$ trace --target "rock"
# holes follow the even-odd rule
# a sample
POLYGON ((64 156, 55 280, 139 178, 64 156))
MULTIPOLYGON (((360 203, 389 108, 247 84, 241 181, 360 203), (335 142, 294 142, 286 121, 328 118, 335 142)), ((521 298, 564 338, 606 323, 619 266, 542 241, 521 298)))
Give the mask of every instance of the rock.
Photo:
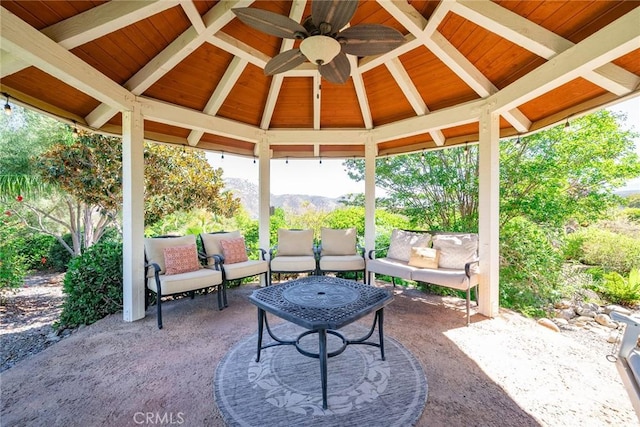
POLYGON ((538 324, 550 329, 555 332, 560 332, 560 328, 552 321, 546 318, 542 318, 537 321, 538 324))
POLYGON ((607 339, 607 342, 612 344, 620 341, 620 334, 616 331, 611 331, 607 339))
POLYGON ((47 341, 54 342, 60 341, 61 338, 55 331, 50 333, 46 336, 47 341))
POLYGON ((554 304, 554 308, 561 310, 564 309, 568 309, 572 307, 572 302, 569 300, 564 299, 559 301, 554 304))
POLYGON ((595 318, 596 314, 597 314, 597 310, 594 310, 591 304, 586 303, 582 303, 582 304, 577 306, 575 309, 576 313, 580 316, 595 318))
POLYGON ((603 310, 605 314, 609 314, 614 311, 621 314, 627 315, 631 315, 631 310, 625 308, 618 305, 606 305, 603 310))
POLYGON ((566 309, 562 309, 554 310, 554 313, 557 319, 562 319, 567 320, 567 321, 577 316, 576 315, 575 310, 572 308, 564 308, 566 309))
POLYGON ((595 321, 599 324, 606 327, 610 328, 615 329, 618 327, 617 323, 612 321, 609 315, 605 314, 601 313, 603 314, 597 314, 595 317, 595 321))
POLYGON ((594 318, 593 317, 585 316, 579 316, 572 319, 572 323, 577 322, 586 323, 594 320, 594 318))
POLYGON ((567 319, 561 318, 556 318, 552 320, 555 321, 553 322, 560 326, 566 326, 569 324, 567 319))

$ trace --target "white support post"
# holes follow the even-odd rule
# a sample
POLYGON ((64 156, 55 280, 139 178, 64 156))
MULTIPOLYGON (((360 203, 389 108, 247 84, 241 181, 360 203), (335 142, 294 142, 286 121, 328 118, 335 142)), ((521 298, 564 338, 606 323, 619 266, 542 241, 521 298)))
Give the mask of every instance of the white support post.
MULTIPOLYGON (((270 150, 268 138, 265 135, 258 144, 259 170, 259 246, 268 251, 270 247, 270 159, 270 150)), ((264 282, 264 277, 260 275, 261 286, 265 286, 268 284, 264 282)))
POLYGON ((499 173, 499 115, 487 107, 480 116, 479 161, 479 254, 480 262, 479 295, 479 313, 492 318, 498 315, 499 311, 499 173))
POLYGON ((138 104, 134 104, 134 108, 130 111, 122 111, 122 138, 123 152, 122 156, 123 214, 123 320, 130 322, 144 318, 145 312, 144 253, 144 158, 143 154, 144 144, 144 129, 143 118, 138 104))
POLYGON ((365 256, 371 250, 375 249, 375 239, 376 235, 375 224, 375 193, 376 153, 376 145, 370 136, 365 145, 365 256))

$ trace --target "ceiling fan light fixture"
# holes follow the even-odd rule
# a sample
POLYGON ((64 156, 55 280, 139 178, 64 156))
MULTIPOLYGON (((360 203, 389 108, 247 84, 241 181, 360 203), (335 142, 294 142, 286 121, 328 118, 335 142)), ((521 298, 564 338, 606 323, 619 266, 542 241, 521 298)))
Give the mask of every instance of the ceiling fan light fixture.
POLYGON ((305 57, 312 63, 320 65, 329 63, 341 52, 341 46, 339 42, 331 37, 321 35, 317 35, 306 38, 302 41, 299 48, 305 57))

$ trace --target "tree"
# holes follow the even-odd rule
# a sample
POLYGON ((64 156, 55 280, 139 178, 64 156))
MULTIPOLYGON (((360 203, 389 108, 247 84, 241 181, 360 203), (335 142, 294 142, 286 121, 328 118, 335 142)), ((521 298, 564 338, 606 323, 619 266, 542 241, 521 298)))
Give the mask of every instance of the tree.
MULTIPOLYGON (((621 130, 616 122, 621 116, 604 110, 573 121, 571 131, 567 132, 560 126, 525 137, 501 142, 501 224, 519 216, 523 216, 538 224, 558 226, 574 218, 580 221, 592 221, 620 200, 612 192, 627 180, 640 175, 640 162, 634 150, 634 133, 621 130)), ((411 217, 413 223, 433 229, 474 231, 477 227, 478 189, 477 170, 477 147, 447 149, 421 154, 406 155, 376 160, 376 185, 386 190, 388 197, 379 203, 411 217)), ((346 164, 350 178, 364 180, 364 165, 363 161, 347 160, 346 164)))
MULTIPOLYGON (((11 126, 3 123, 1 143, 3 148, 15 145, 14 154, 0 162, 0 194, 8 212, 20 218, 22 222, 33 230, 52 235, 74 256, 98 241, 108 227, 113 225, 119 228, 119 217, 122 201, 122 148, 120 139, 94 134, 83 134, 76 140, 71 139, 68 126, 50 124, 54 120, 38 118, 31 113, 26 113, 25 118, 11 126), (66 231, 73 237, 70 246, 62 238, 66 231)), ((168 147, 158 144, 145 144, 145 223, 150 224, 174 212, 202 208, 224 217, 232 216, 238 208, 240 202, 224 189, 221 169, 212 169, 201 152, 168 147)))

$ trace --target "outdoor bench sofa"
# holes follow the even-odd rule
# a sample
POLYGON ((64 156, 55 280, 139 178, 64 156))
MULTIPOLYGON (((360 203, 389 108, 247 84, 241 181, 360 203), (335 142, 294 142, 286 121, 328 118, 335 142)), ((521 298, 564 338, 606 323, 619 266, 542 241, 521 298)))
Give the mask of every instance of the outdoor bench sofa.
POLYGON ((392 233, 389 247, 371 250, 366 261, 366 269, 369 283, 374 283, 376 273, 391 276, 394 287, 396 278, 437 285, 465 291, 466 297, 467 326, 470 322, 470 309, 471 289, 475 288, 475 296, 477 304, 478 266, 478 235, 473 233, 459 233, 436 231, 423 231, 394 229, 392 233))

